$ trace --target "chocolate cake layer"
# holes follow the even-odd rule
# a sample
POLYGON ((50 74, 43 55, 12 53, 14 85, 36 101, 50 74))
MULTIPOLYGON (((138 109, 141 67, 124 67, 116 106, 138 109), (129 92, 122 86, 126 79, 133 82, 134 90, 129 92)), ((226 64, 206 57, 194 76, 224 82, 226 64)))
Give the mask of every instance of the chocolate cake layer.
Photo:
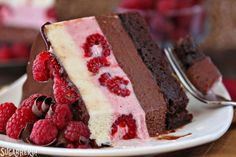
POLYGON ((174 52, 175 54, 181 62, 182 65, 185 70, 186 70, 191 66, 192 66, 194 62, 204 59, 206 57, 205 55, 196 44, 191 37, 190 38, 189 36, 185 38, 180 40, 175 46, 174 48, 174 52))
POLYGON ((129 36, 122 26, 120 19, 117 15, 109 15, 107 16, 97 16, 96 19, 99 25, 111 46, 117 61, 129 78, 130 79, 134 89, 134 91, 146 115, 146 120, 147 126, 150 136, 154 136, 158 133, 162 133, 165 129, 165 121, 167 108, 165 107, 167 106, 162 93, 154 80, 150 71, 145 65, 142 60, 139 56, 136 49, 129 36))
POLYGON ((190 68, 186 71, 187 75, 192 82, 196 87, 198 89, 204 93, 207 93, 215 83, 219 81, 219 78, 221 78, 221 74, 220 73, 209 57, 205 57, 205 59, 203 59, 194 63, 190 68))
POLYGON ((203 93, 206 94, 212 89, 216 82, 220 81, 221 79, 221 75, 219 71, 210 58, 205 55, 191 37, 186 37, 178 42, 175 46, 174 51, 173 51, 179 60, 186 72, 186 73, 190 80, 196 87, 198 89, 203 93))
POLYGON ((187 112, 186 108, 188 101, 188 99, 185 93, 181 87, 179 83, 174 76, 164 56, 159 48, 156 44, 152 39, 148 30, 146 23, 142 17, 137 13, 127 13, 125 14, 120 14, 119 16, 126 31, 132 39, 138 53, 146 65, 152 73, 153 77, 155 78, 156 82, 160 89, 163 93, 167 103, 167 110, 166 119, 167 129, 173 129, 185 124, 191 121, 192 115, 187 112))

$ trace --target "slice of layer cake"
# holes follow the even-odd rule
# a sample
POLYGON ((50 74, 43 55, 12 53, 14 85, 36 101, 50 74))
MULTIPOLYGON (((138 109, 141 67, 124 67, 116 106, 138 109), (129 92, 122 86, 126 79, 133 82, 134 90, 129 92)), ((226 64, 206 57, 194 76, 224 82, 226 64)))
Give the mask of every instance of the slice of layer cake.
MULTIPOLYGON (((137 28, 133 27, 136 30, 137 38, 133 38, 134 32, 126 28, 121 15, 109 15, 105 16, 88 17, 46 25, 43 28, 43 36, 47 44, 45 46, 41 37, 37 39, 33 46, 29 64, 27 68, 27 79, 23 88, 23 99, 28 97, 32 94, 39 93, 51 96, 55 98, 56 102, 63 100, 57 97, 58 89, 56 86, 62 86, 58 80, 65 80, 69 82, 70 88, 75 88, 78 92, 80 96, 80 106, 82 103, 82 116, 87 115, 83 122, 88 125, 91 134, 90 139, 94 139, 98 145, 106 144, 110 145, 121 139, 131 139, 133 138, 146 139, 157 134, 162 133, 167 129, 178 127, 190 121, 192 117, 187 112, 186 107, 188 100, 185 94, 176 80, 173 76, 164 58, 159 49, 147 33, 147 26, 142 22, 137 28), (60 74, 47 72, 48 76, 50 80, 45 79, 40 81, 35 75, 37 70, 35 65, 40 57, 43 58, 42 51, 48 51, 56 58, 63 70, 58 70, 60 74), (156 56, 161 57, 153 63, 152 60, 145 60, 140 52, 140 48, 146 43, 153 44, 153 48, 148 57, 156 56), (161 70, 153 72, 152 68, 157 66, 161 70), (167 92, 168 87, 171 91, 167 92), (141 37, 138 43, 138 37, 141 37)), ((143 20, 138 14, 122 14, 131 17, 126 21, 143 20)), ((69 95, 61 95, 61 97, 66 97, 73 100, 73 94, 69 95)), ((144 49, 149 50, 149 47, 143 47, 144 49)))
POLYGON ((210 58, 203 53, 198 46, 191 38, 192 37, 185 37, 187 38, 181 40, 175 45, 174 52, 176 56, 177 56, 181 64, 190 80, 196 87, 198 89, 203 93, 206 94, 212 91, 217 83, 221 82, 222 78, 221 74, 210 58))
MULTIPOLYGON (((51 42, 52 52, 60 63, 67 74, 70 81, 76 86, 79 91, 87 110, 89 117, 88 125, 91 133, 91 139, 95 139, 98 145, 111 143, 121 139, 129 139, 129 136, 125 136, 128 132, 132 132, 127 125, 123 128, 118 125, 123 118, 131 121, 135 121, 134 132, 132 138, 147 139, 149 135, 153 136, 165 130, 166 104, 162 93, 152 77, 151 73, 146 67, 137 53, 132 41, 124 30, 117 15, 111 15, 113 16, 91 17, 57 23, 45 26, 44 31, 48 41, 51 42), (110 22, 110 26, 105 24, 110 22)), ((25 90, 33 85, 28 80, 25 85, 25 90)), ((40 83, 43 85, 50 86, 49 84, 40 83)), ((41 92, 36 89, 36 92, 41 92)))

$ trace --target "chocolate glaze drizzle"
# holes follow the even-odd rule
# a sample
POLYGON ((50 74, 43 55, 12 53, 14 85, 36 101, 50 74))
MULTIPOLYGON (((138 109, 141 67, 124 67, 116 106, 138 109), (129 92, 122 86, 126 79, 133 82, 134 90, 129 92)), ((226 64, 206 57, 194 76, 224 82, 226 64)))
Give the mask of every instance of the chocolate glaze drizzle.
POLYGON ((188 134, 178 136, 174 135, 161 135, 157 136, 157 139, 160 140, 176 140, 183 137, 187 136, 192 135, 192 133, 188 133, 188 134))
POLYGON ((51 24, 50 22, 46 22, 45 24, 41 26, 40 32, 42 37, 44 41, 48 51, 50 50, 51 43, 48 41, 44 31, 45 26, 51 24))

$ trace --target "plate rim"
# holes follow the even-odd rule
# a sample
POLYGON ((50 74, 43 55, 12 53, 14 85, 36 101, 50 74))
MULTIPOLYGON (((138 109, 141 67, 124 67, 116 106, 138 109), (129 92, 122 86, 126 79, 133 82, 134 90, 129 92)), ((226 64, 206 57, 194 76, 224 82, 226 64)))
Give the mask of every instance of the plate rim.
MULTIPOLYGON (((112 156, 132 156, 141 155, 158 154, 170 152, 184 149, 189 148, 207 143, 214 141, 221 137, 229 128, 232 122, 233 118, 233 107, 231 106, 225 106, 227 112, 228 118, 229 119, 225 120, 225 125, 220 130, 215 133, 209 134, 194 139, 179 141, 177 146, 175 142, 161 145, 143 146, 136 148, 138 147, 132 147, 125 149, 109 149, 111 148, 105 149, 73 149, 63 148, 49 147, 45 147, 33 145, 29 145, 18 143, 13 143, 8 141, 4 141, 0 140, 0 146, 6 148, 20 150, 24 151, 33 150, 37 150, 38 155, 39 154, 49 155, 66 156, 112 156), (168 147, 165 146, 168 145, 168 147)), ((7 92, 9 90, 13 88, 14 89, 21 82, 23 86, 23 83, 26 79, 26 74, 24 74, 24 75, 13 83, 8 87, 2 91, 0 91, 0 96, 7 92)), ((228 94, 228 92, 225 88, 226 93, 228 94)))

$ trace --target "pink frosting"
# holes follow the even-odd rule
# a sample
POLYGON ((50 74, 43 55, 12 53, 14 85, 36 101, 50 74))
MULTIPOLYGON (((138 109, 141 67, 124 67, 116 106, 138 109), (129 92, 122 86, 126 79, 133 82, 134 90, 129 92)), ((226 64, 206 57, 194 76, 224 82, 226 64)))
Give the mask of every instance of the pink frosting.
MULTIPOLYGON (((111 55, 107 57, 108 61, 112 64, 108 67, 104 67, 100 69, 99 74, 95 75, 91 75, 93 83, 97 86, 99 86, 102 91, 106 97, 107 97, 110 102, 113 111, 112 116, 113 117, 112 122, 114 122, 119 116, 123 114, 127 115, 131 113, 136 121, 137 129, 137 134, 140 139, 144 139, 149 137, 146 125, 145 118, 145 114, 138 100, 137 99, 132 86, 130 82, 127 87, 131 92, 130 96, 124 97, 118 96, 112 93, 105 87, 101 86, 98 80, 99 76, 105 72, 109 72, 112 76, 120 76, 130 81, 126 74, 124 72, 118 64, 114 56, 112 51, 111 50, 111 55)), ((95 18, 94 17, 90 17, 88 18, 83 18, 83 19, 66 22, 66 29, 77 44, 77 46, 81 48, 85 41, 88 36, 95 33, 99 33, 103 35, 104 35, 99 26, 95 18)), ((117 134, 115 137, 111 137, 113 141, 114 142, 121 139, 119 138, 127 131, 126 129, 122 130, 121 131, 121 127, 118 132, 121 134, 117 134)), ((92 58, 83 58, 87 61, 92 58)), ((124 54, 126 53, 128 52, 124 52, 124 54)))

